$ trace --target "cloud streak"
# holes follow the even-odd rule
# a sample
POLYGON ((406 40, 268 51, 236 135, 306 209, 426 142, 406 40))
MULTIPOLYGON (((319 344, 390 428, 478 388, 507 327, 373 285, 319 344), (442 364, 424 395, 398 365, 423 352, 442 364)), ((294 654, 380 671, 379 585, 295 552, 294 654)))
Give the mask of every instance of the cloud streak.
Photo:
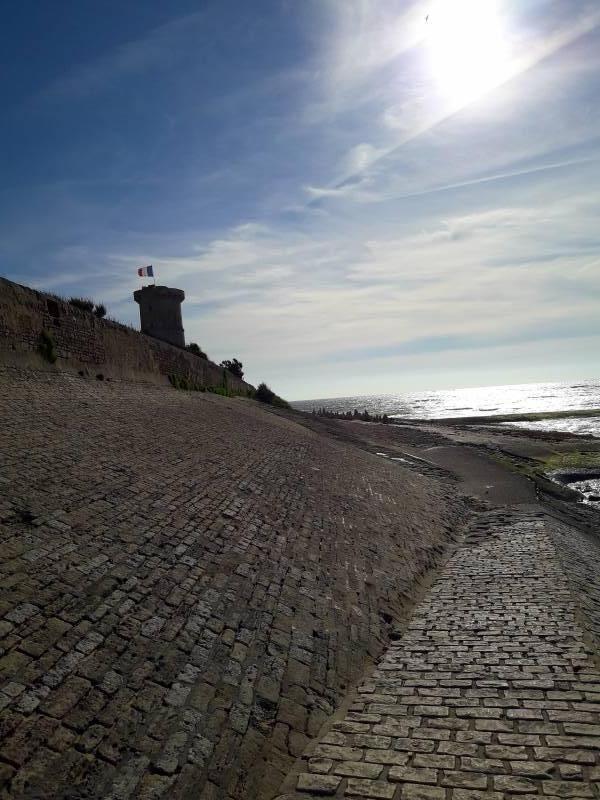
MULTIPOLYGON (((330 187, 311 187, 309 193, 317 197, 350 195, 347 187, 352 184, 358 185, 367 172, 380 162, 385 161, 400 153, 405 146, 428 133, 462 111, 469 103, 452 106, 439 111, 427 104, 421 96, 412 97, 403 107, 405 113, 408 108, 424 112, 424 118, 403 131, 402 136, 386 147, 377 148, 367 144, 361 144, 356 147, 371 147, 372 157, 355 163, 330 187)), ((557 53, 600 26, 600 10, 596 8, 586 7, 580 17, 567 26, 540 40, 528 43, 526 52, 507 63, 504 74, 488 92, 492 92, 530 70, 544 60, 557 53)), ((384 48, 379 59, 361 61, 360 74, 377 69, 383 63, 403 51, 401 46, 397 52, 384 48)), ((417 35, 413 35, 404 39, 404 45, 414 47, 423 43, 423 33, 417 35)), ((343 60, 344 68, 352 72, 352 68, 348 60, 343 60)), ((390 124, 390 117, 384 115, 384 120, 390 128, 398 127, 390 124)), ((418 4, 421 16, 423 12, 423 4, 418 4)), ((414 31, 414 21, 416 14, 411 12, 414 31)))

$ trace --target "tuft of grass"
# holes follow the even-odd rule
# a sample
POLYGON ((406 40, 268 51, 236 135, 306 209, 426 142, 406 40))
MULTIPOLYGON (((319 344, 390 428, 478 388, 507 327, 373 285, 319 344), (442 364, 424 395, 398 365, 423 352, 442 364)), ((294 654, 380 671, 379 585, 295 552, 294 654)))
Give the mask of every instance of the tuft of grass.
POLYGON ((96 304, 93 312, 96 317, 100 318, 104 318, 106 315, 107 311, 105 305, 102 303, 98 304, 96 304))
POLYGON ((170 383, 175 389, 187 391, 198 391, 203 392, 207 390, 201 383, 186 376, 179 376, 175 374, 170 374, 168 377, 170 383))
POLYGON ((51 364, 55 363, 57 359, 57 355, 54 341, 50 333, 43 329, 40 335, 40 341, 38 349, 43 358, 51 364))
POLYGON ((94 301, 89 298, 85 298, 71 297, 68 302, 73 306, 81 310, 85 311, 92 312, 94 308, 94 301))
POLYGON ((557 453, 547 456, 543 459, 544 469, 548 471, 593 468, 600 468, 600 451, 573 451, 571 452, 557 453))

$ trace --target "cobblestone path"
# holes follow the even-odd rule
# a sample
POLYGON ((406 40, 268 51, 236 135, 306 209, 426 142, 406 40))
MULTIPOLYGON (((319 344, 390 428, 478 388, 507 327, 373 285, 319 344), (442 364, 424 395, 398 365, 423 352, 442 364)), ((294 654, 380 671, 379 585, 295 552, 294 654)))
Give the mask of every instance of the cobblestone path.
MULTIPOLYGON (((567 536, 563 525, 558 538, 553 535, 555 522, 539 512, 484 514, 461 548, 456 551, 437 582, 416 609, 405 635, 388 649, 371 678, 360 687, 344 719, 333 724, 330 731, 306 752, 310 757, 284 797, 303 798, 330 795, 339 797, 417 800, 500 800, 504 797, 592 798, 600 796, 600 677, 577 620, 576 584, 570 585, 554 546, 567 536)), ((569 552, 570 564, 578 563, 569 552)))

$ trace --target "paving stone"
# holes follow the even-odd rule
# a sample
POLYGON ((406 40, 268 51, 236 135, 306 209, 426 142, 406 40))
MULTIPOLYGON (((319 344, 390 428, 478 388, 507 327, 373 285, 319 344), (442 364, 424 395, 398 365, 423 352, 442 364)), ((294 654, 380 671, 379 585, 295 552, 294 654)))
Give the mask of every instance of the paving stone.
POLYGON ((395 786, 389 783, 381 781, 375 781, 364 779, 349 778, 345 790, 345 795, 350 796, 366 798, 374 798, 384 800, 392 800, 396 791, 395 786))
POLYGON ((407 784, 402 785, 401 796, 402 800, 445 800, 446 794, 446 789, 418 784, 407 784))
POLYGON ((390 781, 398 781, 410 783, 415 783, 436 784, 438 779, 438 773, 436 769, 430 768, 420 768, 412 767, 392 766, 389 771, 388 776, 390 781))
POLYGON ((573 797, 583 797, 588 798, 594 796, 593 787, 587 783, 572 781, 554 781, 551 780, 542 782, 542 790, 545 795, 568 798, 573 797))
POLYGON ((446 786, 479 789, 486 789, 487 785, 487 776, 479 773, 457 770, 453 771, 449 770, 444 770, 442 777, 442 784, 446 786))
POLYGON ((311 773, 301 773, 298 778, 297 788, 301 791, 306 792, 310 792, 317 795, 330 795, 334 794, 341 782, 342 778, 332 775, 319 775, 311 773))
POLYGON ((518 794, 519 793, 531 793, 535 794, 537 791, 537 784, 531 779, 525 777, 513 776, 496 776, 493 780, 494 789, 505 792, 518 794))
POLYGON ((503 761, 497 759, 462 757, 460 760, 460 766, 462 770, 489 773, 502 772, 506 769, 503 761))
POLYGON ((453 800, 502 800, 503 796, 502 792, 472 790, 466 789, 453 789, 452 796, 453 800))
POLYGON ((337 764, 333 770, 336 775, 374 779, 378 779, 383 770, 383 766, 379 764, 360 762, 343 762, 337 764))
POLYGON ((403 766, 407 764, 410 756, 409 753, 380 750, 372 750, 366 749, 364 752, 365 761, 385 765, 396 765, 403 766))
POLYGON ((418 767, 425 767, 435 769, 443 768, 444 769, 454 769, 456 760, 454 756, 450 755, 431 754, 429 755, 417 754, 413 757, 412 762, 413 766, 418 767))

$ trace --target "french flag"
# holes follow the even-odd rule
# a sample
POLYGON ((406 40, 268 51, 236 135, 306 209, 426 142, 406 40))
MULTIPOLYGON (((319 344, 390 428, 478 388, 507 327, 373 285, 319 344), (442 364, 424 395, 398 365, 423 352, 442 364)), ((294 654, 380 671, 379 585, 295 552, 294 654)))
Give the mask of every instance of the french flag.
POLYGON ((147 266, 138 268, 137 272, 139 277, 154 277, 153 268, 152 264, 147 266))

